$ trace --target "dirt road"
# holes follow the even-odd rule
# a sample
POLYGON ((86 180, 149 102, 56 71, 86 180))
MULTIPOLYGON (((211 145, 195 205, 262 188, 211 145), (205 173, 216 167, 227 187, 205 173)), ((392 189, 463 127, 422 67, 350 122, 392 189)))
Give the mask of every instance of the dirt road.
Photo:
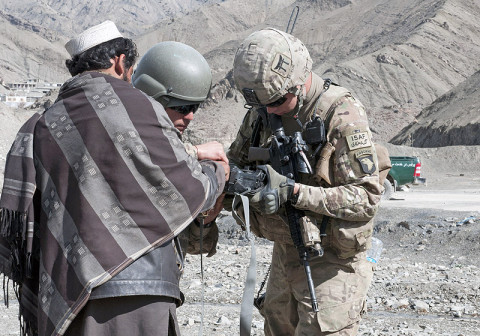
POLYGON ((419 187, 410 192, 397 192, 393 195, 392 199, 382 202, 382 207, 389 208, 406 208, 427 209, 425 208, 456 211, 471 211, 480 212, 480 189, 442 190, 426 190, 419 187))

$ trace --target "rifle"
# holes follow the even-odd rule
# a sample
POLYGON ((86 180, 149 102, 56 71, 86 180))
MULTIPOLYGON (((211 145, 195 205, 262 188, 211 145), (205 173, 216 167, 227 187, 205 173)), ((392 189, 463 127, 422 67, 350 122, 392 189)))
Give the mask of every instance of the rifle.
POLYGON ((249 168, 241 169, 235 165, 230 164, 230 176, 228 180, 225 185, 224 192, 228 195, 233 195, 238 194, 250 196, 254 195, 257 191, 265 185, 266 181, 266 175, 264 171, 259 169, 254 170, 249 168))
MULTIPOLYGON (((312 170, 305 154, 307 148, 307 144, 303 139, 301 132, 296 132, 291 136, 286 136, 283 126, 282 121, 280 116, 273 114, 269 114, 268 119, 272 133, 271 143, 270 148, 250 147, 249 156, 249 161, 269 161, 271 165, 276 171, 282 175, 292 179, 297 183, 299 180, 299 173, 311 174, 312 170)), ((295 208, 289 200, 284 204, 290 232, 293 241, 305 270, 313 311, 318 312, 318 305, 316 297, 309 263, 310 257, 319 256, 323 256, 323 250, 321 246, 320 231, 315 223, 310 222, 305 215, 304 211, 295 208)), ((267 114, 265 107, 260 107, 258 112, 264 115, 263 119, 267 114)), ((318 143, 319 147, 323 146, 323 143, 318 143)), ((253 137, 258 136, 254 134, 253 137)))

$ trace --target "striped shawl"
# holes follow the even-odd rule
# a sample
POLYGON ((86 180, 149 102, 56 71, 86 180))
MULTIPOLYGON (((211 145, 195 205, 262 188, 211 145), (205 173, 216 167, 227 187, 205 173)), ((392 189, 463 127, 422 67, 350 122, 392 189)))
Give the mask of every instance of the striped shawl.
POLYGON ((97 72, 90 72, 72 78, 62 86, 57 101, 44 113, 35 115, 20 129, 8 155, 1 201, 0 271, 14 281, 19 296, 24 332, 28 334, 62 335, 88 299, 92 289, 102 284, 145 253, 171 239, 185 228, 201 210, 210 207, 218 188, 202 171, 202 166, 187 154, 176 130, 161 105, 123 81, 97 72))

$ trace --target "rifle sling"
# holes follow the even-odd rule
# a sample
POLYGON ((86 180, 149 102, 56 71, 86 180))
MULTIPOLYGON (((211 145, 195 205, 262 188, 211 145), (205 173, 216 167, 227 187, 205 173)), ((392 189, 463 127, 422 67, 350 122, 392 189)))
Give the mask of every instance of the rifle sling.
POLYGON ((243 226, 246 230, 247 240, 249 240, 251 244, 250 253, 251 251, 250 262, 247 271, 244 290, 242 298, 240 317, 240 336, 247 336, 251 335, 251 331, 253 308, 254 297, 256 278, 256 259, 255 238, 250 230, 249 199, 244 195, 236 194, 234 197, 232 207, 232 214, 234 218, 243 222, 243 220, 237 215, 236 210, 240 202, 242 202, 244 213, 245 221, 243 226))

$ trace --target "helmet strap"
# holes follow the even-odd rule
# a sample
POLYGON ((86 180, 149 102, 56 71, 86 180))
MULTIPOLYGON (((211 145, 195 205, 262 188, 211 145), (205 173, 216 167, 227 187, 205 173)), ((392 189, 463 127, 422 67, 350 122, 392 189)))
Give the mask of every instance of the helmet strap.
POLYGON ((297 98, 297 103, 295 107, 292 111, 293 118, 296 120, 300 127, 304 127, 298 117, 298 115, 302 107, 303 107, 304 101, 306 97, 306 89, 305 85, 301 85, 300 87, 296 87, 291 90, 288 92, 294 94, 297 98))

